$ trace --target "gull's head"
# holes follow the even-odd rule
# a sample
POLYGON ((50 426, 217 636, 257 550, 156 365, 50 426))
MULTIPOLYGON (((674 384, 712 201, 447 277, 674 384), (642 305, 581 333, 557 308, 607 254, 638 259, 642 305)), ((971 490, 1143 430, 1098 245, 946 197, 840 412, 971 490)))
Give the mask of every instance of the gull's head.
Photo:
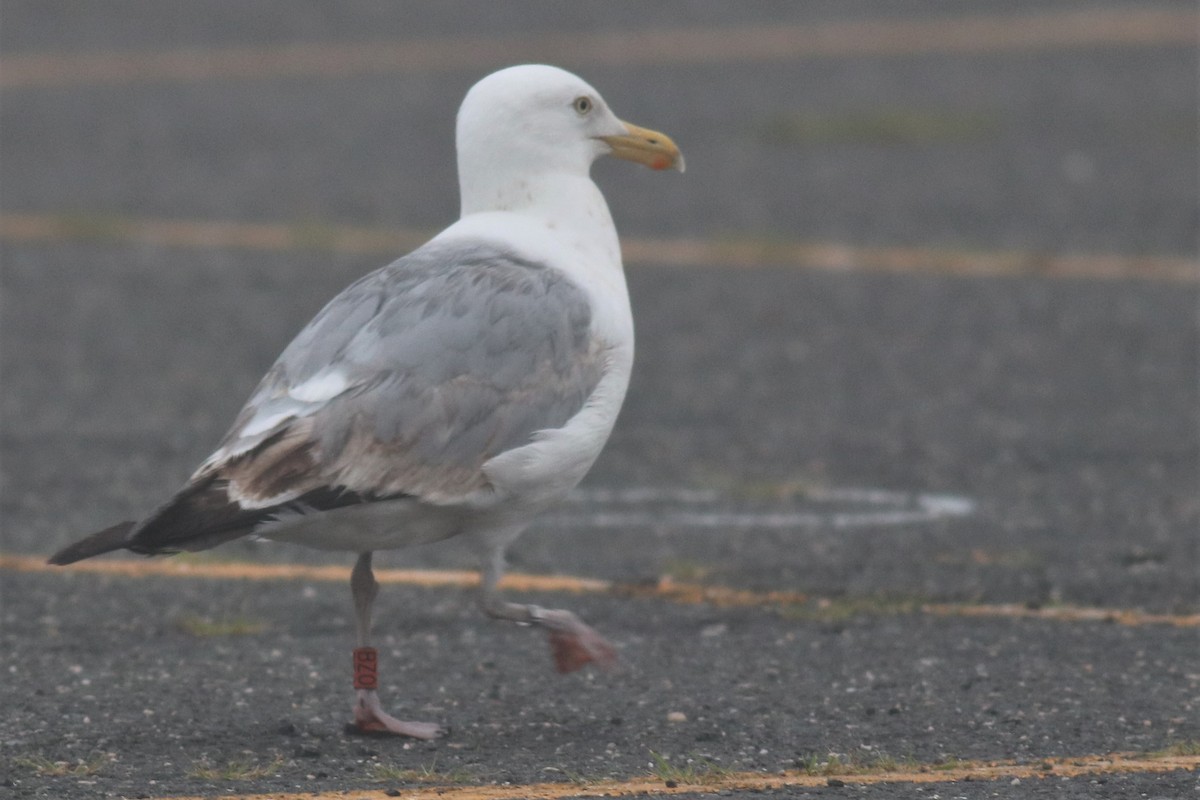
POLYGON ((582 79, 562 69, 544 65, 523 65, 503 69, 480 80, 469 91, 458 112, 456 138, 460 179, 464 189, 464 205, 468 182, 503 172, 515 177, 551 173, 586 176, 592 163, 601 156, 611 155, 656 169, 684 169, 684 158, 675 144, 668 136, 624 122, 613 113, 598 92, 582 79))

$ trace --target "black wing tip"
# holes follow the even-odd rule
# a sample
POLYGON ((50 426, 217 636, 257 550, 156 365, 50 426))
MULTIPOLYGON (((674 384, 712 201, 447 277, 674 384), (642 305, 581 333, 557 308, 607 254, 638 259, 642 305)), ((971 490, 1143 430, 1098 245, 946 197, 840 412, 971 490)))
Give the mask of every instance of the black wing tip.
POLYGON ((91 535, 60 550, 48 558, 47 563, 51 565, 62 566, 105 553, 126 548, 128 544, 128 535, 136 523, 131 520, 117 524, 91 535))

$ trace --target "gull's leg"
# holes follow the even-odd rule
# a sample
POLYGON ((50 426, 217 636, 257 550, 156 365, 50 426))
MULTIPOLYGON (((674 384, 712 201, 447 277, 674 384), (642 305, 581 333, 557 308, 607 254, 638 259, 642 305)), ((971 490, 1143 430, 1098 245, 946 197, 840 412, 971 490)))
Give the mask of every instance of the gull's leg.
POLYGON ((607 669, 616 665, 617 651, 614 646, 570 611, 542 608, 535 605, 524 605, 506 601, 497 588, 505 569, 504 548, 495 548, 485 560, 481 584, 480 605, 485 613, 492 618, 510 621, 525 625, 538 625, 547 631, 557 670, 563 673, 574 671, 591 662, 607 669))
POLYGON ((394 734, 423 739, 432 739, 444 735, 445 731, 435 723, 401 721, 386 713, 382 708, 377 693, 377 652, 370 644, 371 608, 379 589, 371 568, 372 553, 366 552, 359 555, 351 576, 351 585, 355 608, 357 641, 358 645, 354 652, 354 685, 356 692, 354 711, 354 724, 360 732, 394 734))

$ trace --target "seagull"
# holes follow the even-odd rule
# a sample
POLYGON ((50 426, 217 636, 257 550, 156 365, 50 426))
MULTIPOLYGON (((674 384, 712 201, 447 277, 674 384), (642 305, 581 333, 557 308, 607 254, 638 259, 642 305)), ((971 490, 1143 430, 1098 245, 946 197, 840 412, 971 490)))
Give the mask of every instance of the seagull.
POLYGON ((559 672, 616 663, 616 648, 571 612, 508 602, 497 589, 505 568, 505 552, 537 514, 558 502, 583 478, 607 441, 626 393, 634 355, 633 325, 618 239, 606 201, 589 174, 593 161, 607 154, 659 170, 684 170, 684 158, 669 136, 621 121, 592 86, 569 72, 548 65, 520 65, 487 75, 469 90, 457 114, 456 138, 461 218, 417 250, 358 280, 330 301, 286 348, 258 385, 219 445, 178 492, 145 519, 111 526, 55 553, 48 562, 59 566, 120 549, 150 555, 203 550, 247 536, 358 554, 350 579, 356 619, 353 729, 432 740, 446 732, 436 723, 397 720, 383 709, 378 694, 378 654, 371 644, 371 614, 378 587, 372 569, 372 552, 467 536, 482 557, 480 605, 487 616, 544 629, 559 672))

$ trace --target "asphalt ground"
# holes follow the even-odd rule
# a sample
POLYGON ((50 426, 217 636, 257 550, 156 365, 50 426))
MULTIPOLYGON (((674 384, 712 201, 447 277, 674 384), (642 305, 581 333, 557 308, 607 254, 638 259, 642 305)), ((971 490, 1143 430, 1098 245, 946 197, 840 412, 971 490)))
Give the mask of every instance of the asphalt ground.
POLYGON ((589 4, 8 2, 0 8, 0 515, 0 709, 0 795, 49 798, 318 794, 496 797, 638 794, 912 797, 1194 797, 1200 733, 1200 414, 1195 12, 1193 3, 906 3, 869 2, 589 4), (453 734, 433 744, 347 737, 351 608, 345 578, 319 570, 349 558, 246 541, 191 559, 97 561, 103 571, 37 569, 41 557, 88 531, 147 512, 178 486, 209 451, 272 358, 329 296, 404 249, 388 243, 442 227, 457 214, 451 128, 463 91, 493 66, 551 57, 594 83, 623 118, 672 133, 689 158, 684 177, 601 163, 596 172, 624 237, 640 348, 629 398, 612 440, 576 499, 537 523, 512 551, 516 596, 575 610, 622 648, 618 672, 554 676, 541 636, 483 620, 468 589, 471 555, 456 542, 380 556, 380 565, 421 570, 389 576, 378 604, 383 696, 400 715, 446 722, 453 734), (351 69, 352 53, 383 43, 391 50, 351 69), (304 565, 288 578, 252 566, 304 565))

